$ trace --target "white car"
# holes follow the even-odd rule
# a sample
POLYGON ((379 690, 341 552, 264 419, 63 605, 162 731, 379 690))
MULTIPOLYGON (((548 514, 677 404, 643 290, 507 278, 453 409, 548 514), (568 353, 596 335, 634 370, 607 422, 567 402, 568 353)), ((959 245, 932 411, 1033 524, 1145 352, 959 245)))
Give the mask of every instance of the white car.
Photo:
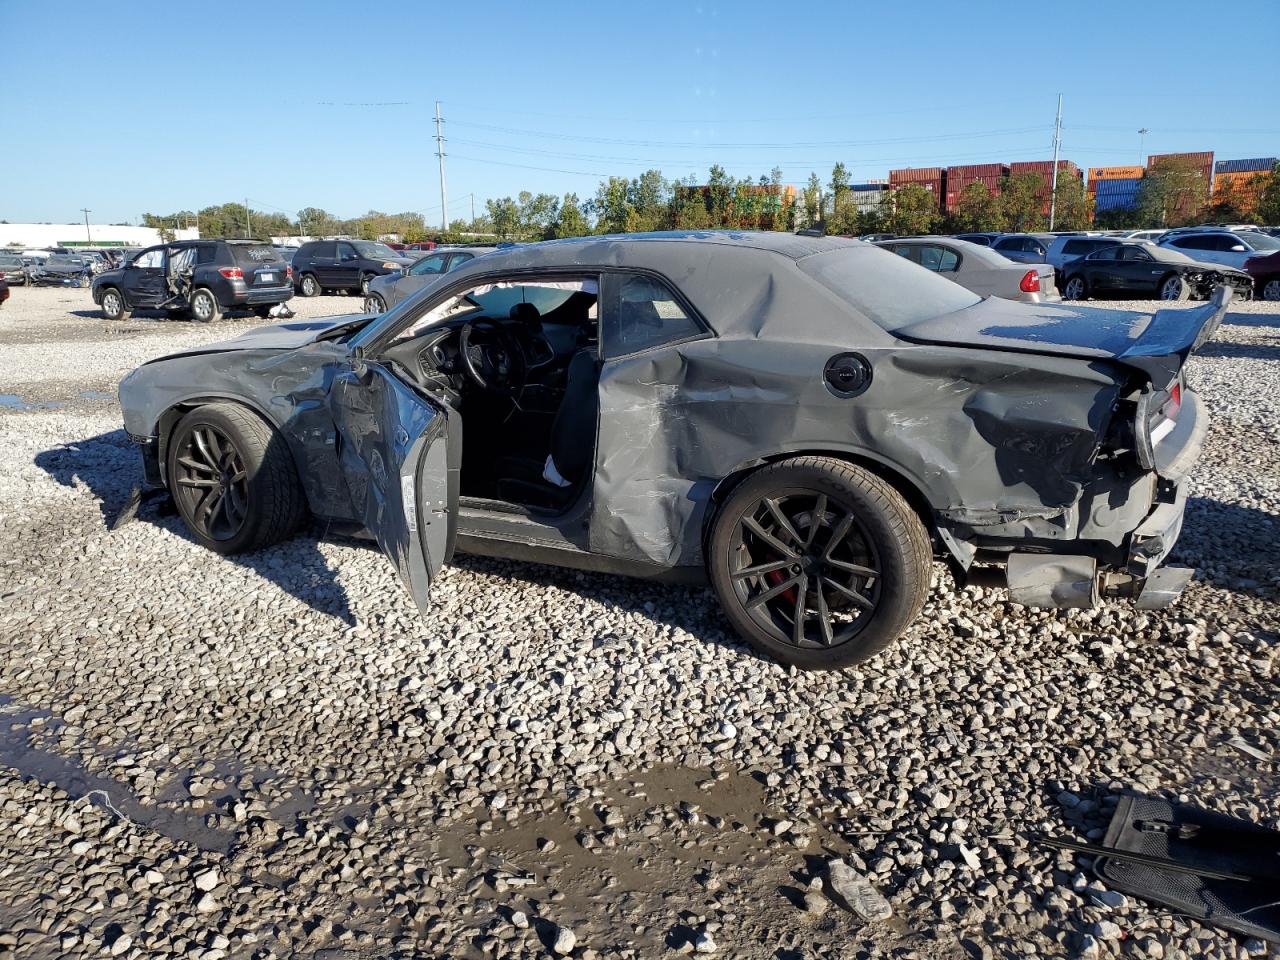
POLYGON ((1223 229, 1190 231, 1170 234, 1159 241, 1160 246, 1171 248, 1201 262, 1218 263, 1242 269, 1246 260, 1255 256, 1268 254, 1280 249, 1280 240, 1258 232, 1244 230, 1236 232, 1223 229))

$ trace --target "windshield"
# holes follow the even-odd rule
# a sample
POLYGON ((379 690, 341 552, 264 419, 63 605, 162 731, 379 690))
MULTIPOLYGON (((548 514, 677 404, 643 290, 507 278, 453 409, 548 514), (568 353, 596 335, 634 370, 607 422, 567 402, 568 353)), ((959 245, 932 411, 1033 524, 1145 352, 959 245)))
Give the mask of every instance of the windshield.
POLYGON ((362 257, 370 259, 380 259, 397 258, 402 256, 385 244, 366 241, 352 241, 353 246, 362 257))
POLYGON ((890 332, 918 321, 961 310, 977 303, 982 299, 959 285, 901 257, 876 247, 859 245, 804 257, 797 261, 800 269, 879 326, 890 332))
POLYGON ((7 266, 20 266, 22 262, 20 257, 12 255, 0 255, 0 264, 7 266))
POLYGON ((1250 232, 1242 237, 1246 242, 1250 246, 1255 250, 1268 251, 1280 250, 1280 241, 1273 237, 1259 233, 1250 232))

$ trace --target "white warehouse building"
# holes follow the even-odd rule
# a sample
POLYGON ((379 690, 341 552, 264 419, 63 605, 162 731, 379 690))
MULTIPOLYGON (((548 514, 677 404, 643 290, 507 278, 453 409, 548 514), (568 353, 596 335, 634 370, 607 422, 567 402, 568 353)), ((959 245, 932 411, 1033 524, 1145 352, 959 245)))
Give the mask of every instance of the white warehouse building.
MULTIPOLYGON (((26 224, 0 223, 0 248, 45 249, 61 246, 113 246, 144 247, 164 242, 156 228, 99 224, 91 224, 87 229, 83 222, 65 224, 26 224)), ((179 229, 173 232, 175 240, 199 239, 199 231, 195 229, 179 229)))

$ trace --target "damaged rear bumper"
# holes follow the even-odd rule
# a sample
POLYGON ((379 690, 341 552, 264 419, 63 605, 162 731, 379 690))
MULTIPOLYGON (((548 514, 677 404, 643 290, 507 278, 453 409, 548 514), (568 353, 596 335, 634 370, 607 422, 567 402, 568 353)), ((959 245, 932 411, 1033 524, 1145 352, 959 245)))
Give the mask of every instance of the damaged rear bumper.
POLYGON ((1104 569, 1093 556, 1020 553, 1010 554, 1005 569, 1006 585, 1014 601, 1029 607, 1089 609, 1097 605, 1103 597, 1132 599, 1141 609, 1160 609, 1174 604, 1194 573, 1190 568, 1161 566, 1175 544, 1182 527, 1186 501, 1186 485, 1169 485, 1166 501, 1157 503, 1131 536, 1126 570, 1104 569))

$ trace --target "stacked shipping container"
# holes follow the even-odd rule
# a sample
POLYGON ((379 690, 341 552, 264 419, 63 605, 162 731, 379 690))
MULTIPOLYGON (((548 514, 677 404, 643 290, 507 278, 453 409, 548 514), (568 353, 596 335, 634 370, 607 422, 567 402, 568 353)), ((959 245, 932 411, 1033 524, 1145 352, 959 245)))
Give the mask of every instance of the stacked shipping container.
POLYGON ((1096 181, 1095 202, 1095 209, 1098 213, 1116 209, 1131 209, 1135 207, 1142 178, 1138 177, 1109 179, 1096 181))
POLYGON ((1251 207, 1258 202, 1277 162, 1276 158, 1254 158, 1244 160, 1220 161, 1215 164, 1213 187, 1213 197, 1215 201, 1226 201, 1228 197, 1243 208, 1251 207))
POLYGON ((1125 180, 1138 179, 1144 176, 1145 168, 1139 165, 1127 166, 1096 167, 1088 169, 1087 188, 1090 195, 1097 195, 1099 182, 1106 180, 1125 180))
POLYGON ((1000 180, 1009 173, 1009 167, 1000 163, 976 164, 975 165, 955 166, 947 168, 945 178, 945 191, 944 212, 952 212, 955 208, 960 196, 965 187, 974 182, 982 183, 993 197, 998 195, 1000 180))
POLYGON ((889 186, 892 191, 910 184, 919 185, 932 192, 941 210, 945 198, 944 193, 945 171, 940 167, 928 167, 926 168, 909 168, 890 171, 889 186))
POLYGON ((857 212, 861 213, 880 212, 882 203, 890 186, 886 180, 870 180, 865 182, 851 185, 852 196, 857 212))
POLYGON ((1157 170, 1164 166, 1172 164, 1181 164, 1199 170, 1207 183, 1211 181, 1214 167, 1213 152, 1201 152, 1176 153, 1160 155, 1149 155, 1148 160, 1148 170, 1157 170))

